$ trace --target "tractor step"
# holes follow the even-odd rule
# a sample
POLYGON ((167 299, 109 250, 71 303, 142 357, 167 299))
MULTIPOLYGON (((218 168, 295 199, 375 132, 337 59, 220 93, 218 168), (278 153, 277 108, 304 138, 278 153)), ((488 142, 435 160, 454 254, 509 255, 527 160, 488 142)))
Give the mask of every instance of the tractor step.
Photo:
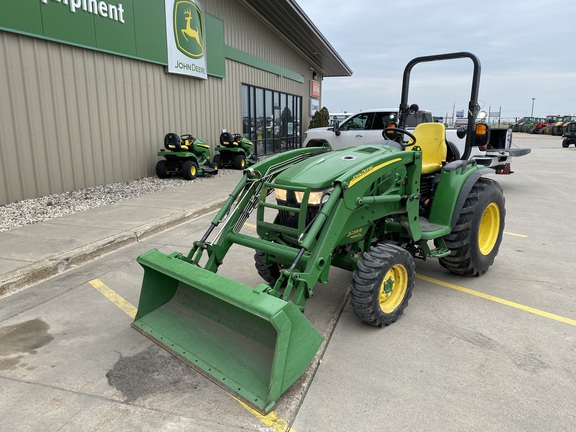
POLYGON ((442 258, 450 255, 451 253, 450 249, 440 247, 430 251, 430 255, 429 256, 433 258, 442 258))

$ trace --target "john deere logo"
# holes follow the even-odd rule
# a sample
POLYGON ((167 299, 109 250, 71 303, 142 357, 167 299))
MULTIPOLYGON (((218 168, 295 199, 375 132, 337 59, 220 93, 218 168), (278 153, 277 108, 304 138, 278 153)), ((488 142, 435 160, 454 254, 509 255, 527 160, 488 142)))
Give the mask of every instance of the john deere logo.
POLYGON ((174 27, 175 39, 178 50, 187 56, 193 58, 199 58, 203 56, 204 52, 204 45, 203 18, 201 10, 192 1, 177 1, 174 5, 174 27))

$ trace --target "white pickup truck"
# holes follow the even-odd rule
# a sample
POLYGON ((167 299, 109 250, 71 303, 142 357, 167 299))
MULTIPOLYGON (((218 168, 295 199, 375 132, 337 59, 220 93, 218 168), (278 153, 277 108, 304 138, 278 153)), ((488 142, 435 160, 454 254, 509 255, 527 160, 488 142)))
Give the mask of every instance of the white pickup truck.
MULTIPOLYGON (((349 117, 337 126, 310 129, 305 132, 303 147, 320 146, 327 143, 334 149, 338 149, 365 144, 378 143, 384 143, 382 132, 396 117, 398 113, 398 108, 386 108, 364 110, 349 117)), ((475 160, 479 164, 492 168, 499 174, 511 174, 511 158, 525 155, 530 153, 530 149, 512 148, 512 130, 492 128, 488 145, 481 147, 474 146, 471 151, 470 158, 475 160)), ((419 110, 413 114, 408 115, 406 121, 408 131, 420 123, 433 121, 432 112, 423 110, 419 110)), ((460 154, 464 154, 465 142, 465 135, 460 138, 457 128, 446 128, 446 141, 454 146, 460 154)))

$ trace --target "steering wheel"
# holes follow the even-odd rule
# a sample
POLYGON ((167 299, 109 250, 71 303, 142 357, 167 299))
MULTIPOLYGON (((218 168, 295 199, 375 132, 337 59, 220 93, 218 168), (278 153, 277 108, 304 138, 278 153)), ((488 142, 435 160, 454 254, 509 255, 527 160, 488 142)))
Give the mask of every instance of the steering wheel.
POLYGON ((180 137, 183 142, 187 140, 191 141, 192 143, 195 140, 193 136, 189 134, 184 134, 180 136, 180 137))
MULTIPOLYGON (((383 128, 382 135, 384 139, 391 140, 387 135, 386 132, 400 133, 407 136, 412 139, 413 143, 409 145, 415 145, 417 140, 415 136, 411 133, 406 130, 394 127, 388 127, 384 129, 383 128)), ((403 149, 407 147, 408 145, 403 142, 398 143, 400 144, 400 145, 403 149)))

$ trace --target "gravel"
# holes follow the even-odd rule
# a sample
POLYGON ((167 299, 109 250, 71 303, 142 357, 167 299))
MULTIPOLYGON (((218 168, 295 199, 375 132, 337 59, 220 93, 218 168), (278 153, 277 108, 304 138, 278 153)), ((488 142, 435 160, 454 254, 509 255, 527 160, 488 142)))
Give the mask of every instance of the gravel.
MULTIPOLYGON (((176 178, 161 179, 156 177, 146 177, 135 180, 98 186, 16 202, 0 206, 0 232, 6 231, 28 225, 115 203, 127 199, 135 198, 143 195, 190 184, 192 182, 206 181, 207 177, 199 177, 192 181, 176 178)), ((219 170, 218 176, 230 174, 232 170, 219 170)))

